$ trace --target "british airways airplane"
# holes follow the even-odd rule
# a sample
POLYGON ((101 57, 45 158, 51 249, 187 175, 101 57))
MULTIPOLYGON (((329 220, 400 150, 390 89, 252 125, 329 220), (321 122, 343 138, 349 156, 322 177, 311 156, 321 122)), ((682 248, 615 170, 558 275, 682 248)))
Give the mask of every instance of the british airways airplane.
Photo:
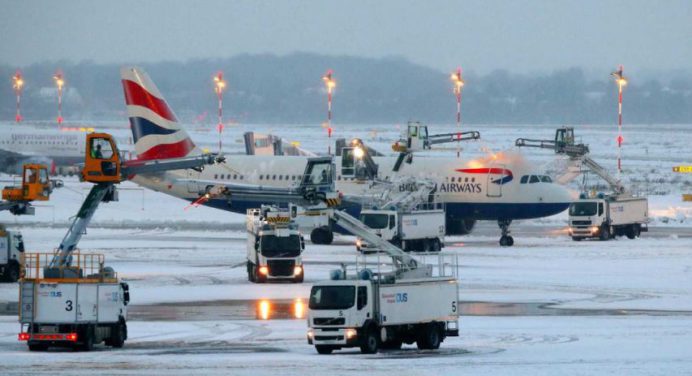
MULTIPOLYGON (((448 235, 463 235, 471 230, 476 220, 496 220, 502 232, 500 245, 511 246, 514 240, 509 234, 509 226, 512 220, 546 217, 562 212, 570 205, 571 197, 567 190, 531 168, 529 164, 505 154, 500 153, 485 159, 463 161, 453 157, 430 157, 416 156, 410 164, 406 164, 395 174, 431 180, 437 183, 438 202, 444 203, 448 235)), ((231 195, 207 200, 204 205, 243 214, 249 209, 268 203, 233 198, 233 187, 243 185, 283 188, 299 185, 308 158, 299 156, 260 156, 232 155, 220 164, 209 166, 200 172, 191 170, 136 176, 134 181, 142 186, 193 202, 212 188, 227 188, 231 195)), ((120 70, 128 115, 132 130, 138 159, 153 159, 181 157, 202 153, 180 124, 157 87, 145 72, 138 68, 127 67, 120 70)), ((341 176, 341 161, 337 158, 335 180, 337 190, 348 196, 364 194, 367 187, 356 180, 341 176)), ((397 157, 373 157, 378 165, 381 179, 394 178, 392 170, 397 157)), ((321 243, 330 243, 332 236, 332 228, 314 228, 311 238, 321 243)), ((359 207, 346 208, 353 215, 358 215, 359 207)))

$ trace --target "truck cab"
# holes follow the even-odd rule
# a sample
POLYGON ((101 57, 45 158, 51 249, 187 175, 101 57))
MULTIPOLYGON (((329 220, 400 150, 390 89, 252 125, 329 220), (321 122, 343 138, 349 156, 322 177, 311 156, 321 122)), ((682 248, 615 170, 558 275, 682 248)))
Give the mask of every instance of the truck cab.
POLYGON ((626 236, 631 239, 638 237, 641 232, 647 231, 648 215, 648 200, 642 197, 622 196, 617 195, 611 196, 600 194, 594 197, 588 197, 583 193, 581 198, 570 205, 569 210, 569 232, 573 240, 577 241, 587 238, 598 238, 602 240, 607 240, 617 236, 626 236))
MULTIPOLYGON (((439 252, 444 245, 445 223, 444 209, 430 209, 406 211, 377 209, 365 209, 361 211, 360 221, 368 227, 383 239, 406 251, 429 252, 439 252)), ((356 247, 359 252, 369 252, 370 245, 359 237, 356 242, 356 247)))
POLYGON ((304 272, 301 255, 305 248, 305 243, 302 235, 294 221, 297 211, 296 206, 291 206, 287 209, 270 206, 264 206, 259 209, 249 209, 247 213, 246 224, 248 234, 247 249, 247 272, 249 281, 259 283, 284 280, 300 283, 304 280, 304 272))
POLYGON ((370 322, 374 323, 375 313, 373 295, 373 287, 371 281, 357 280, 338 280, 319 283, 314 285, 310 293, 309 306, 310 312, 309 319, 308 344, 315 344, 318 352, 323 353, 331 353, 331 350, 343 347, 351 347, 360 346, 370 322))
POLYGON ((17 282, 21 274, 21 270, 23 263, 23 256, 25 248, 21 233, 12 231, 7 231, 1 228, 0 229, 0 281, 11 282, 17 282))
POLYGON ((400 139, 392 145, 392 150, 399 152, 408 152, 419 151, 427 149, 430 149, 428 127, 418 122, 409 122, 403 131, 400 139))

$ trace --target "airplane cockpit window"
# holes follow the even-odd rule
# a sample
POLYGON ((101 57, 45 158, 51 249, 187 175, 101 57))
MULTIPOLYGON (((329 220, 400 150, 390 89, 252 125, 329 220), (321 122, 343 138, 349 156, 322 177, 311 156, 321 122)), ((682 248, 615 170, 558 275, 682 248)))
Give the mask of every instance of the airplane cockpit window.
POLYGON ((548 183, 552 183, 552 179, 548 176, 544 175, 540 177, 541 181, 541 182, 548 183))
POLYGON ((529 176, 527 175, 523 175, 525 176, 522 176, 520 180, 520 184, 526 184, 528 182, 529 176))
POLYGON ((540 180, 539 180, 538 176, 534 175, 531 175, 530 178, 529 184, 530 182, 530 184, 535 183, 539 183, 540 180))

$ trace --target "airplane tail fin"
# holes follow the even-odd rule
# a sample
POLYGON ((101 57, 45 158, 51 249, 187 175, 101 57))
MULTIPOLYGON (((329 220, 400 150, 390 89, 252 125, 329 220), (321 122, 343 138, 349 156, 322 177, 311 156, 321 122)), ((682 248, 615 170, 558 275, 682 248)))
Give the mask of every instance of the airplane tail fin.
POLYGON ((187 133, 180 125, 175 115, 152 80, 141 68, 131 67, 123 67, 121 71, 121 76, 127 110, 136 150, 138 158, 143 160, 156 159, 177 158, 199 153, 199 149, 195 145, 187 133))

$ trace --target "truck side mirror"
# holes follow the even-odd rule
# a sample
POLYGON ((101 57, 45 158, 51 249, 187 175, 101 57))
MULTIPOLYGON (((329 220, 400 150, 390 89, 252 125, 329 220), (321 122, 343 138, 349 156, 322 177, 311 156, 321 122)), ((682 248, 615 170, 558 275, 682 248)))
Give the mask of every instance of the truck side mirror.
POLYGON ((130 301, 129 286, 127 283, 121 283, 121 287, 123 291, 123 301, 125 305, 128 305, 130 301))

